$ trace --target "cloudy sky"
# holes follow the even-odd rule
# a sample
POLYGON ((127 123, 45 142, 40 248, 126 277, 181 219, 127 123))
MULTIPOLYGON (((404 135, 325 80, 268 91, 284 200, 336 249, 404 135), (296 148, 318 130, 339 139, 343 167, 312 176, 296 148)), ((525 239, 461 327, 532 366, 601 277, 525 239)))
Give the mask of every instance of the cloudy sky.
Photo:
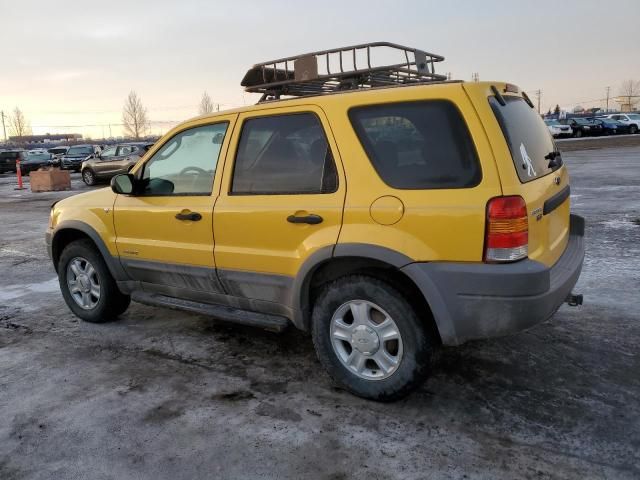
POLYGON ((453 78, 469 80, 473 72, 478 72, 481 80, 508 80, 531 92, 541 88, 543 109, 555 106, 594 105, 604 97, 607 85, 615 95, 624 79, 640 79, 640 0, 618 0, 611 2, 596 0, 481 1, 332 1, 308 3, 303 1, 163 1, 64 1, 0 0, 0 108, 6 112, 18 106, 24 111, 35 133, 73 131, 96 137, 109 134, 118 135, 123 101, 132 88, 140 95, 150 114, 153 133, 166 131, 173 123, 195 115, 204 90, 224 109, 256 102, 255 95, 244 94, 239 82, 250 64, 278 57, 356 43, 383 40, 414 46, 447 57, 436 71, 452 73, 453 78))

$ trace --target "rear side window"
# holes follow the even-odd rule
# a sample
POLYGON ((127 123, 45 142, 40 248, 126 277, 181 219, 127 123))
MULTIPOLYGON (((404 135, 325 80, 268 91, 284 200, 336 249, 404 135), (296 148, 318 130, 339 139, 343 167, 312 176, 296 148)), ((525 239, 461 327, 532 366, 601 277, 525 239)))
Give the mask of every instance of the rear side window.
POLYGON ((543 120, 525 101, 521 96, 503 96, 506 105, 502 106, 494 97, 490 97, 489 101, 507 142, 520 181, 524 183, 546 175, 554 171, 549 166, 548 154, 556 150, 553 140, 543 120))
POLYGON ((473 143, 465 122, 457 109, 451 102, 438 100, 418 102, 406 102, 354 108, 349 113, 352 124, 369 158, 377 172, 385 183, 394 188, 401 189, 445 189, 474 187, 481 181, 481 170, 473 143))
POLYGON ((244 122, 236 156, 231 192, 233 194, 291 194, 298 193, 307 194, 329 193, 337 191, 337 173, 333 158, 323 129, 317 117, 311 113, 281 115, 249 119, 244 122))

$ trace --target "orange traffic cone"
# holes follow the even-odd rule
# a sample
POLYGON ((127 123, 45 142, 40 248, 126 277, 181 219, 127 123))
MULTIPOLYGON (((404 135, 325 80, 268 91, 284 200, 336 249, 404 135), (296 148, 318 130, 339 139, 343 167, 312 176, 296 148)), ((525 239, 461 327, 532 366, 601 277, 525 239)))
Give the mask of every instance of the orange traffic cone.
POLYGON ((16 169, 18 185, 15 189, 16 190, 22 190, 26 188, 23 185, 22 174, 20 164, 20 158, 16 159, 16 169))

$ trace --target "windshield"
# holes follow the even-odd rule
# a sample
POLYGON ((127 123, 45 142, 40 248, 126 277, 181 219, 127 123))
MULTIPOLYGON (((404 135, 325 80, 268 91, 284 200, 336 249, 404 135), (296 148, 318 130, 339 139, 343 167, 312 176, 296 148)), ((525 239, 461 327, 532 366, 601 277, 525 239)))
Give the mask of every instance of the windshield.
POLYGON ((561 125, 561 123, 557 120, 545 120, 545 123, 548 125, 561 125))
POLYGON ((640 114, 629 114, 628 117, 629 119, 636 120, 640 120, 640 114))
POLYGON ((556 150, 553 140, 546 126, 537 113, 525 101, 522 97, 510 96, 504 96, 506 105, 502 106, 494 97, 490 97, 489 102, 499 123, 509 147, 514 164, 520 181, 524 183, 546 175, 554 171, 549 166, 548 154, 556 150))
POLYGON ((587 120, 580 118, 573 118, 575 119, 571 119, 576 123, 582 125, 589 125, 591 122, 587 120))
POLYGON ((67 151, 67 155, 89 155, 93 154, 93 148, 91 147, 72 147, 67 151))

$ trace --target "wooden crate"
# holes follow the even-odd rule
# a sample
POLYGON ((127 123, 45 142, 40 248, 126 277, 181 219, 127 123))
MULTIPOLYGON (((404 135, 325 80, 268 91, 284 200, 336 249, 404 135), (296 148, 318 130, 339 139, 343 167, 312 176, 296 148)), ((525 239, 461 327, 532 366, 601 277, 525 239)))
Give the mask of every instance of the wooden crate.
POLYGON ((41 192, 67 190, 71 189, 70 172, 62 170, 58 168, 48 168, 46 169, 40 169, 36 171, 32 171, 29 175, 31 188, 31 192, 41 192))

